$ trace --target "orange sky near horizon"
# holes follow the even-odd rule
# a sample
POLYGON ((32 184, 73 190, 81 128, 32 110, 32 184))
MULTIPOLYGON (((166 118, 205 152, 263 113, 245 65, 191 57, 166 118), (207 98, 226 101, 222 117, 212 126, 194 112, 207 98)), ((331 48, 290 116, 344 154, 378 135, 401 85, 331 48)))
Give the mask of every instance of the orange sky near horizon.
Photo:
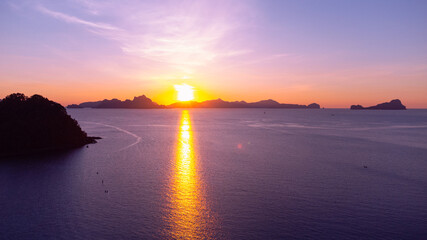
MULTIPOLYGON (((282 103, 304 104, 305 105, 315 102, 326 108, 348 108, 354 104, 359 104, 365 106, 370 106, 389 101, 396 98, 393 89, 384 89, 381 97, 377 96, 374 89, 370 89, 360 90, 358 95, 353 94, 353 90, 349 90, 338 95, 333 89, 322 89, 317 91, 310 89, 303 90, 304 94, 300 91, 296 91, 283 89, 266 89, 255 93, 249 89, 243 89, 239 92, 236 92, 218 89, 202 89, 196 85, 191 85, 195 87, 194 96, 196 101, 205 101, 220 98, 226 101, 242 101, 252 102, 269 99, 272 99, 282 103), (268 97, 266 93, 269 93, 268 97)), ((39 94, 59 103, 65 106, 72 104, 78 104, 83 102, 96 101, 116 98, 121 100, 132 99, 136 96, 145 95, 160 104, 168 105, 178 101, 177 97, 177 93, 172 85, 161 89, 146 90, 113 88, 101 91, 95 86, 92 88, 76 89, 71 92, 69 88, 63 87, 59 87, 47 86, 41 90, 35 90, 30 86, 23 86, 18 90, 4 88, 0 90, 0 99, 14 92, 21 92, 29 96, 35 94, 39 94)), ((427 97, 421 101, 414 101, 409 98, 398 98, 409 108, 426 108, 427 97)), ((422 95, 425 90, 414 88, 404 91, 409 96, 415 93, 422 95)))

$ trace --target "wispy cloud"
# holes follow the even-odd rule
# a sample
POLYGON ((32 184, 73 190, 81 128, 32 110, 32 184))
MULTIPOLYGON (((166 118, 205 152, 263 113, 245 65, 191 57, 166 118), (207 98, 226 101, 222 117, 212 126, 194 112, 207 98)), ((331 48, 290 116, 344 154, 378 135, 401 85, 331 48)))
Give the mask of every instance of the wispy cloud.
POLYGON ((245 66, 253 65, 265 62, 267 62, 279 59, 290 58, 292 57, 292 59, 300 58, 303 56, 299 56, 292 54, 272 54, 274 55, 270 55, 262 57, 253 58, 233 64, 231 64, 225 67, 224 69, 230 69, 237 68, 245 66))
POLYGON ((216 59, 237 56, 251 51, 238 48, 232 44, 232 34, 242 23, 236 19, 236 11, 247 10, 229 1, 175 1, 143 3, 139 2, 93 2, 89 0, 74 0, 84 14, 88 12, 96 16, 101 16, 110 20, 108 24, 104 21, 96 22, 77 17, 78 13, 70 14, 50 9, 40 5, 36 8, 42 13, 71 24, 79 24, 86 27, 91 32, 117 42, 122 50, 126 53, 159 62, 170 64, 187 73, 193 72, 196 67, 205 65, 216 59))
POLYGON ((59 12, 50 10, 40 5, 36 7, 39 11, 45 14, 53 17, 57 19, 62 20, 69 23, 81 24, 89 27, 106 30, 117 30, 119 29, 115 27, 108 24, 102 23, 92 22, 88 21, 72 16, 59 12))

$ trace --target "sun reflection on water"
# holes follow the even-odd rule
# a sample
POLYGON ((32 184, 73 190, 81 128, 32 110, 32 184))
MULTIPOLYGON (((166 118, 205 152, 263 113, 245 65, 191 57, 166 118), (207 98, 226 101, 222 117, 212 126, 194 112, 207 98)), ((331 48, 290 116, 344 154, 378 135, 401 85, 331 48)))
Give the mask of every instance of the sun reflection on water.
POLYGON ((174 239, 206 239, 211 238, 209 230, 212 224, 212 220, 209 214, 209 210, 206 205, 205 198, 202 185, 197 172, 195 152, 193 145, 193 133, 191 125, 190 115, 187 110, 183 110, 179 129, 174 170, 172 180, 170 184, 170 205, 168 219, 170 226, 170 230, 169 235, 174 239))

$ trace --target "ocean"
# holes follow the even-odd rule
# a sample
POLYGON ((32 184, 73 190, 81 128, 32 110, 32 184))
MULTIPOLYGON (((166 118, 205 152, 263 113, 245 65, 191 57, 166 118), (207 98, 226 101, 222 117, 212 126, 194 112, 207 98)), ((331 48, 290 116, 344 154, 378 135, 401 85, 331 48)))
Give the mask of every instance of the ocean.
POLYGON ((70 151, 0 160, 0 239, 427 239, 427 110, 398 111, 330 109, 196 109, 67 109, 69 113, 89 135, 103 137, 98 143, 70 151))

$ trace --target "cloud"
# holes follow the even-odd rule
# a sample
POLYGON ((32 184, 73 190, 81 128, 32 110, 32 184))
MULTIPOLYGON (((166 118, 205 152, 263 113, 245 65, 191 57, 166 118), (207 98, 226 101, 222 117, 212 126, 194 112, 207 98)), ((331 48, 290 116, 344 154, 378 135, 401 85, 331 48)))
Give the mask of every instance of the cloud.
POLYGON ((43 6, 38 6, 37 10, 47 15, 71 24, 79 24, 86 27, 91 32, 117 42, 119 47, 124 53, 137 56, 154 61, 169 64, 187 73, 192 73, 197 67, 205 65, 219 58, 225 58, 248 53, 252 50, 242 49, 233 45, 233 32, 242 25, 242 19, 237 17, 239 11, 247 11, 247 7, 234 2, 222 0, 214 1, 154 1, 150 2, 130 1, 121 2, 107 1, 74 0, 76 5, 80 7, 81 15, 88 12, 105 20, 100 22, 88 21, 76 16, 79 12, 71 14, 51 10, 43 6), (104 23, 107 18, 110 23, 104 23))
POLYGON ((92 22, 84 20, 81 19, 73 16, 68 15, 63 13, 50 10, 40 5, 36 7, 39 11, 45 14, 53 17, 57 19, 62 20, 69 23, 81 24, 89 27, 101 29, 106 30, 117 30, 119 29, 115 27, 107 24, 101 23, 92 22))
POLYGON ((301 58, 301 56, 293 55, 295 54, 291 54, 279 53, 281 54, 276 54, 270 55, 263 57, 250 58, 247 60, 238 62, 238 63, 228 65, 223 69, 227 69, 238 68, 244 66, 255 65, 260 63, 272 61, 278 59, 288 58, 292 57, 293 59, 297 58, 301 58))

